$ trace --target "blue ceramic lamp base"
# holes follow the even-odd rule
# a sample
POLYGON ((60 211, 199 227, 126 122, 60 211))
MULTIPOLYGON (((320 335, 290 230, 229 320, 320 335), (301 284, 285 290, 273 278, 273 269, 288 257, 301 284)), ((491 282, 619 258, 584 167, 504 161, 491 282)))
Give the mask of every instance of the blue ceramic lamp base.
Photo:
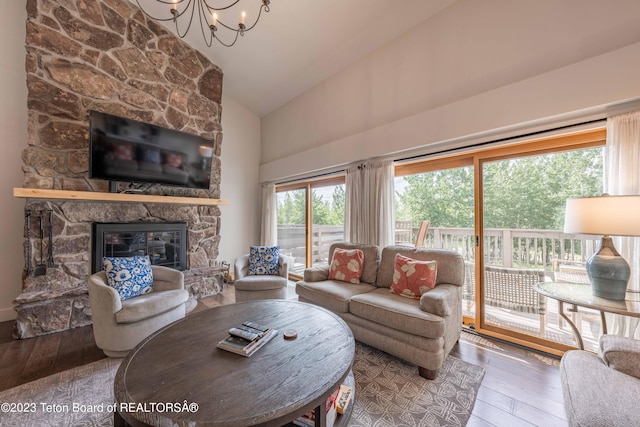
POLYGON ((623 257, 618 253, 613 244, 612 239, 608 236, 603 236, 598 251, 586 262, 586 269, 592 285, 592 291, 593 295, 614 300, 625 300, 625 295, 630 275, 630 267, 623 257))

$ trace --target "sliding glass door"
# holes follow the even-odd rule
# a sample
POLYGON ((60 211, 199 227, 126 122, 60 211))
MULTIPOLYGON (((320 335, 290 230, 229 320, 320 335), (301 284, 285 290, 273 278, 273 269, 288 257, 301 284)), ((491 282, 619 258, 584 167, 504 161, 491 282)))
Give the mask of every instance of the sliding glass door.
POLYGON ((305 268, 328 262, 328 253, 331 243, 344 239, 344 213, 345 193, 344 176, 277 187, 278 243, 283 253, 293 258, 294 262, 290 267, 290 274, 295 277, 301 277, 305 268))
MULTIPOLYGON (((463 256, 465 263, 465 278, 462 294, 463 324, 482 333, 558 354, 574 344, 571 330, 558 314, 558 303, 533 292, 534 283, 550 280, 572 280, 584 273, 584 263, 593 250, 595 240, 586 236, 565 235, 562 231, 566 198, 601 194, 603 186, 603 148, 606 131, 600 130, 529 141, 515 145, 474 151, 468 154, 396 166, 396 244, 455 250, 463 256), (422 221, 430 221, 425 241, 415 241, 422 221)), ((599 317, 585 311, 574 316, 589 340, 596 342, 600 332, 599 317)))
MULTIPOLYGON (((585 239, 577 244, 574 236, 568 236, 562 233, 566 198, 599 195, 603 190, 603 149, 598 147, 546 152, 542 154, 516 153, 497 158, 488 158, 480 161, 482 198, 483 272, 483 318, 481 322, 484 328, 504 333, 531 342, 551 341, 558 344, 573 345, 574 341, 570 330, 559 316, 557 301, 548 299, 534 291, 533 285, 539 282, 558 280, 560 270, 569 267, 586 280, 585 262, 593 247, 593 240, 585 239)), ((599 331, 599 317, 587 319, 585 314, 584 337, 595 345, 599 331)))

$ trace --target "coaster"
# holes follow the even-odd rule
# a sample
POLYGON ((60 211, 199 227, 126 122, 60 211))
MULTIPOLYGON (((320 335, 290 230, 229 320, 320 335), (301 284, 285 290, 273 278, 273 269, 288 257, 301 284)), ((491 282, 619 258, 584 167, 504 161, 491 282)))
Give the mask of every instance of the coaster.
POLYGON ((297 331, 293 329, 288 329, 283 332, 284 338, 286 340, 292 340, 296 338, 297 338, 297 331))

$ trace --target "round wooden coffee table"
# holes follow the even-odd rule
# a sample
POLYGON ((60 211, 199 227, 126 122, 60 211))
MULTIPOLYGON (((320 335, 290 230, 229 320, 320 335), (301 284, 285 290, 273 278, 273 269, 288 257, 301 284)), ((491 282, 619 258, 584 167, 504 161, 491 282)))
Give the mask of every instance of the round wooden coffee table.
MULTIPOLYGON (((353 335, 344 321, 334 314, 322 308, 301 302, 281 300, 261 300, 216 307, 187 317, 164 328, 150 336, 129 353, 117 372, 114 384, 117 412, 114 416, 115 425, 238 426, 281 426, 316 408, 324 408, 325 400, 344 382, 354 383, 351 371, 355 347, 353 335), (227 336, 228 329, 245 321, 250 321, 277 329, 279 334, 251 356, 246 357, 219 349, 215 345, 227 336), (284 340, 283 331, 294 328, 298 333, 296 339, 284 340)), ((346 426, 350 413, 339 416, 338 424, 346 426)))

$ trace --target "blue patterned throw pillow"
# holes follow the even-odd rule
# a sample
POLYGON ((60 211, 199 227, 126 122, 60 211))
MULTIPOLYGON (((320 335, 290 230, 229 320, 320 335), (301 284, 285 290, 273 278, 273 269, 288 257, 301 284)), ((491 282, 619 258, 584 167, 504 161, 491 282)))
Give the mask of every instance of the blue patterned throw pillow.
POLYGON ((122 301, 144 294, 151 292, 153 288, 153 278, 149 256, 136 256, 132 257, 103 257, 103 265, 105 269, 109 286, 115 289, 118 293, 122 301))
POLYGON ((280 246, 250 246, 249 263, 249 268, 248 275, 277 275, 279 268, 278 263, 280 246))

